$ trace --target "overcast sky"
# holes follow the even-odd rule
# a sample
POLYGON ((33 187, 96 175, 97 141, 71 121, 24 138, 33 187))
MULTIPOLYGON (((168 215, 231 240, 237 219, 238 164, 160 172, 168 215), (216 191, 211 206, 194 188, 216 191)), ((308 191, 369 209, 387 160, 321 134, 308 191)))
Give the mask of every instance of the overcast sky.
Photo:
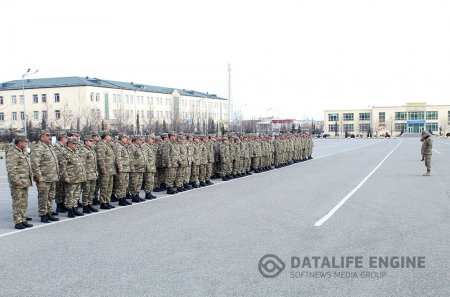
POLYGON ((39 69, 38 73, 29 78, 68 76, 86 76, 169 87, 191 89, 212 93, 228 99, 228 75, 227 64, 231 63, 231 96, 236 110, 242 110, 246 118, 270 115, 277 117, 323 119, 323 109, 342 108, 365 108, 369 106, 402 105, 408 102, 426 102, 430 104, 450 104, 450 1, 428 0, 340 0, 216 1, 207 0, 109 1, 81 0, 74 1, 27 0, 23 1, 1 1, 0 82, 19 79, 27 68, 39 69))

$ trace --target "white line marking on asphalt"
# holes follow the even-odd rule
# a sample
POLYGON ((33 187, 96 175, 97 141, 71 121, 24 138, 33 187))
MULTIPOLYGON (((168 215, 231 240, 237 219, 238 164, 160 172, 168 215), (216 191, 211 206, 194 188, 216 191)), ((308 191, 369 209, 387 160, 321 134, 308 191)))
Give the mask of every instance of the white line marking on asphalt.
POLYGON ((324 223, 353 195, 375 172, 384 162, 399 146, 402 142, 404 140, 401 140, 386 156, 359 184, 348 194, 332 209, 324 216, 318 221, 314 224, 314 226, 319 227, 324 223))
POLYGON ((435 149, 432 150, 439 154, 441 153, 435 149))

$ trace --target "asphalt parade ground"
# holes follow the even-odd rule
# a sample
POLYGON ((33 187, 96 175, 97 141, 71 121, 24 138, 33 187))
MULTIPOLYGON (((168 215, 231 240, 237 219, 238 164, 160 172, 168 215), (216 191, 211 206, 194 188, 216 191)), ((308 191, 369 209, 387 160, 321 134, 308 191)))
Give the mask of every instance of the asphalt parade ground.
POLYGON ((28 215, 33 218, 34 228, 15 230, 11 210, 11 201, 4 160, 0 160, 0 296, 443 296, 450 297, 450 139, 434 138, 431 176, 424 178, 425 167, 420 155, 420 141, 416 138, 391 139, 316 139, 312 160, 226 182, 213 179, 214 185, 173 195, 157 193, 157 199, 71 219, 60 213, 61 221, 43 225, 38 219, 36 187, 31 188, 28 215))

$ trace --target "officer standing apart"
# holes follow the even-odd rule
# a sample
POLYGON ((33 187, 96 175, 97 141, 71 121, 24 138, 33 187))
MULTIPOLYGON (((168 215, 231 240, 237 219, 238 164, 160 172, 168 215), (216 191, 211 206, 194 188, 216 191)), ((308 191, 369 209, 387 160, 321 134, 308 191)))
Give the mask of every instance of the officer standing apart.
POLYGON ((426 168, 427 168, 427 172, 422 175, 425 176, 430 176, 431 166, 432 146, 432 142, 431 135, 426 131, 422 131, 421 138, 422 145, 421 150, 422 158, 424 159, 426 168))
POLYGON ((48 223, 51 221, 57 221, 60 220, 52 215, 52 205, 56 192, 56 184, 59 180, 59 172, 58 159, 56 154, 51 146, 51 134, 46 130, 42 130, 40 134, 40 140, 35 146, 31 153, 31 166, 34 179, 37 185, 38 195, 38 213, 41 218, 41 222, 48 223))
POLYGON ((8 179, 11 192, 13 216, 15 223, 15 229, 22 229, 34 226, 27 222, 27 218, 26 214, 28 206, 28 189, 32 184, 32 178, 30 162, 26 153, 26 149, 28 142, 28 140, 25 135, 19 135, 14 141, 14 146, 11 148, 6 156, 6 166, 8 174, 8 179))

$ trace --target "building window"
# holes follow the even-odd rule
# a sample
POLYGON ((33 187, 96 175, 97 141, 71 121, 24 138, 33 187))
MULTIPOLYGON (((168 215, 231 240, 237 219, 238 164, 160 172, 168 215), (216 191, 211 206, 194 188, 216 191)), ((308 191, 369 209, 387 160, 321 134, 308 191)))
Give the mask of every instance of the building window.
POLYGON ((332 113, 328 114, 328 121, 339 121, 339 114, 337 113, 332 113))
POLYGON ((379 123, 385 123, 385 112, 379 112, 379 123))
POLYGON ((33 103, 36 103, 34 104, 38 103, 38 95, 37 94, 33 94, 33 103))
POLYGON ((93 102, 94 102, 94 92, 91 92, 90 95, 90 101, 93 102))
POLYGON ((4 114, 2 111, 0 114, 0 121, 4 121, 4 114))
POLYGON ((11 98, 11 104, 13 105, 17 104, 17 99, 16 95, 12 95, 11 98))
POLYGON ((57 120, 60 119, 61 116, 60 111, 61 110, 55 110, 54 115, 55 115, 55 119, 57 120))
POLYGON ((42 103, 46 103, 47 99, 46 101, 46 94, 41 94, 41 99, 42 103))
POLYGON ((42 118, 44 119, 45 118, 46 120, 47 116, 47 111, 42 111, 42 118))
POLYGON ((406 130, 406 123, 395 123, 395 132, 405 132, 406 130))
POLYGON ((430 123, 426 123, 426 129, 427 131, 431 131, 435 132, 438 131, 438 123, 434 122, 430 123))
POLYGON ((0 105, 3 105, 4 103, 3 96, 0 96, 0 105))
POLYGON ((362 121, 370 121, 370 113, 359 113, 359 120, 362 121))
POLYGON ((343 124, 344 133, 345 132, 353 132, 354 130, 354 124, 343 124))
POLYGON ((25 119, 25 113, 24 112, 20 112, 20 118, 23 122, 25 119))
POLYGON ((395 120, 406 120, 406 112, 395 112, 395 120))
POLYGON ((39 112, 37 111, 33 111, 33 119, 35 120, 39 120, 39 112))
POLYGON ((100 94, 98 93, 96 93, 95 100, 96 98, 96 102, 100 102, 100 94))
POLYGON ((359 131, 363 132, 368 131, 369 131, 370 127, 370 124, 360 124, 359 127, 359 131))
POLYGON ((328 127, 328 131, 331 132, 338 132, 339 128, 339 125, 337 124, 329 124, 328 127))
POLYGON ((25 96, 21 95, 19 97, 19 104, 22 105, 24 104, 24 97, 25 96))
POLYGON ((55 93, 54 96, 54 101, 55 103, 59 103, 60 101, 60 94, 59 93, 55 93))
POLYGON ((354 121, 354 113, 343 113, 343 121, 354 121))
POLYGON ((424 112, 422 111, 416 111, 412 112, 408 112, 408 120, 424 120, 424 112))
MULTIPOLYGON (((426 114, 426 120, 438 120, 438 111, 427 111, 426 114)), ((437 130, 433 130, 431 131, 435 131, 437 130)))
POLYGON ((17 121, 17 112, 12 112, 12 118, 11 116, 12 121, 17 121))

